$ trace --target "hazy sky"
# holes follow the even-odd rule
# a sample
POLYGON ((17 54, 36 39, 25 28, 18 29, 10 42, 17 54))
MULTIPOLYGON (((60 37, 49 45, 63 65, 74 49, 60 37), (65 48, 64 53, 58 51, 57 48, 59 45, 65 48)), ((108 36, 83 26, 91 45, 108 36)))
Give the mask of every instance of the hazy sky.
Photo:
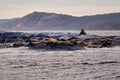
POLYGON ((59 13, 68 14, 76 16, 90 15, 99 14, 115 12, 120 12, 120 0, 0 0, 0 18, 6 18, 21 17, 25 15, 34 11, 45 12, 50 12, 59 13))

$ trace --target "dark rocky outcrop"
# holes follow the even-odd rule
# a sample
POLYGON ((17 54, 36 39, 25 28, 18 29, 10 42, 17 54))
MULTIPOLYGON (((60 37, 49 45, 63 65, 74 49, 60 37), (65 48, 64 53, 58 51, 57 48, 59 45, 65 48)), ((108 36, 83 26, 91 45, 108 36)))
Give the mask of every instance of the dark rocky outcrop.
POLYGON ((81 31, 79 35, 86 35, 86 33, 84 29, 81 29, 81 31))
POLYGON ((86 49, 83 47, 94 48, 98 48, 109 47, 120 46, 120 36, 96 36, 94 35, 95 36, 87 35, 80 35, 76 34, 76 36, 72 37, 74 36, 68 36, 68 38, 61 38, 62 35, 58 37, 59 36, 50 36, 35 34, 30 34, 20 33, 12 32, 8 32, 6 33, 0 33, 0 48, 18 47, 29 47, 31 49, 53 50, 77 50, 86 49))
POLYGON ((29 47, 31 48, 29 49, 36 49, 49 50, 79 50, 84 49, 84 47, 79 45, 74 44, 60 43, 53 43, 49 42, 45 43, 42 42, 37 44, 29 47))

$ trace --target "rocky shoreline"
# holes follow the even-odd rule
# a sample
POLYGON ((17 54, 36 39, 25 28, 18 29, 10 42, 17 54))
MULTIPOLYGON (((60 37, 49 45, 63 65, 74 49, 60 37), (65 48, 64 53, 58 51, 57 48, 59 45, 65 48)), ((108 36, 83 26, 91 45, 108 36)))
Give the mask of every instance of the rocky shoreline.
POLYGON ((52 50, 80 50, 86 48, 84 47, 93 48, 98 48, 109 47, 120 46, 120 36, 107 36, 91 35, 85 34, 69 33, 59 33, 61 32, 57 33, 31 33, 15 32, 6 32, 4 33, 0 33, 0 48, 4 48, 17 47, 29 47, 31 49, 35 49, 52 50))

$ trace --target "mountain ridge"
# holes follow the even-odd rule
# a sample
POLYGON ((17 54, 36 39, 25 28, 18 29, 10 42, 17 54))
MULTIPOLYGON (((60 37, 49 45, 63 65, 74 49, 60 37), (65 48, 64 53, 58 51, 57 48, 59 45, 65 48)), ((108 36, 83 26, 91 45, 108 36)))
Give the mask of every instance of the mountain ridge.
POLYGON ((1 24, 0 25, 0 29, 7 30, 77 30, 83 28, 89 30, 117 30, 119 29, 120 31, 120 13, 115 13, 105 14, 101 15, 103 14, 98 15, 86 16, 79 17, 63 14, 50 13, 42 12, 34 12, 32 13, 31 13, 22 17, 23 18, 19 18, 9 22, 9 21, 5 23, 1 24))

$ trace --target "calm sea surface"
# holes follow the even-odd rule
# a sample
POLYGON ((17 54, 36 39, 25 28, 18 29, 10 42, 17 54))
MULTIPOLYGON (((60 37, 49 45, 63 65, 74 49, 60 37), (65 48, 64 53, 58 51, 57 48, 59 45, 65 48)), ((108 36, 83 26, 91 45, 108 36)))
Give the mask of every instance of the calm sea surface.
MULTIPOLYGON (((86 34, 93 35, 91 34, 95 35, 108 36, 120 36, 120 30, 106 30, 108 31, 104 30, 98 30, 94 31, 96 30, 92 31, 94 30, 89 31, 91 30, 85 32, 88 33, 86 34)), ((41 33, 46 32, 55 32, 53 33, 57 32, 68 33, 68 32, 73 33, 78 33, 79 35, 80 31, 76 30, 71 31, 73 30, 70 31, 18 31, 19 32, 32 33, 39 33, 43 32, 41 33)), ((16 32, 16 31, 12 31, 15 32, 16 32)))

